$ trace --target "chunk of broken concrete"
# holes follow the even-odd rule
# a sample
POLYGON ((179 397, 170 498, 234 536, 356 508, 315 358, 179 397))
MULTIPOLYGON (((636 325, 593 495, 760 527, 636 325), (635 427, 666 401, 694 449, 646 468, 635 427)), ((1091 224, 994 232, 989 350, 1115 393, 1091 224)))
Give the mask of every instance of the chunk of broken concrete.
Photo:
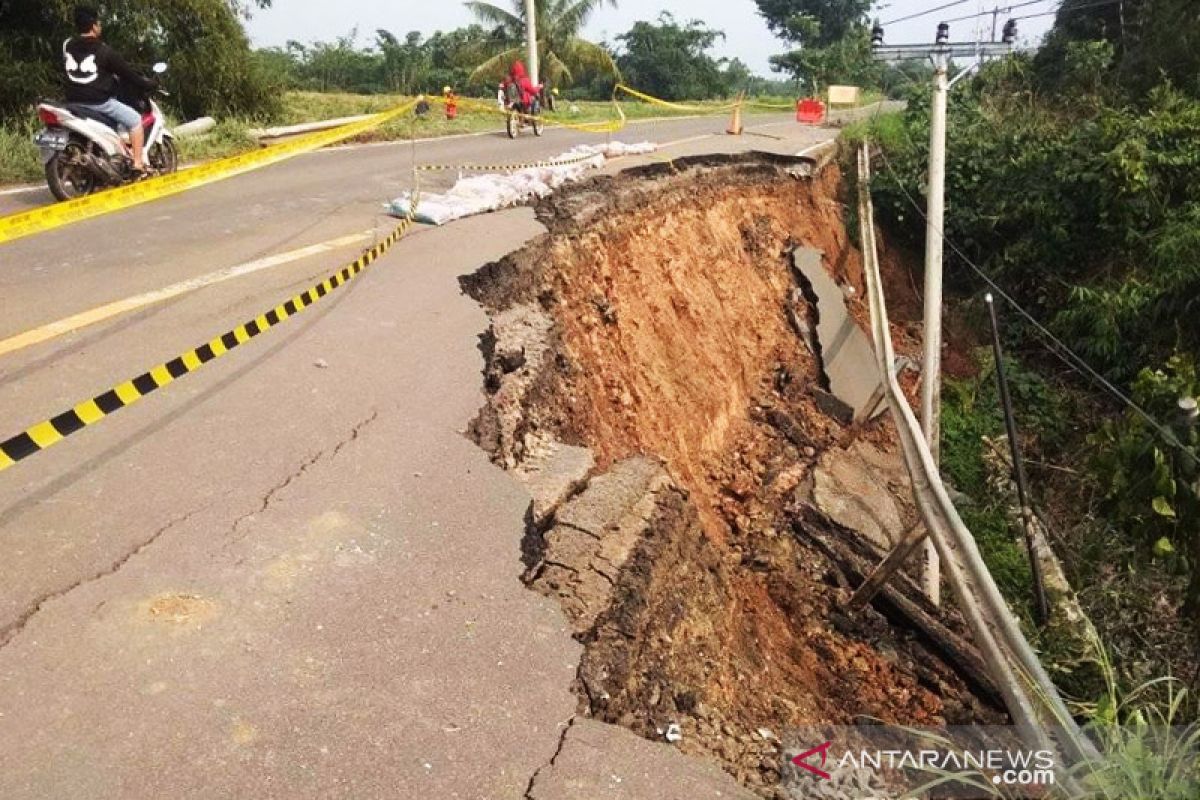
POLYGON ((530 449, 524 461, 513 469, 512 473, 529 492, 532 498, 532 521, 539 529, 554 511, 583 486, 595 464, 594 456, 589 449, 555 442, 546 442, 530 449))
MULTIPOLYGON (((849 418, 869 412, 876 389, 880 383, 873 347, 869 338, 849 313, 846 294, 824 267, 822 251, 801 246, 793 251, 793 269, 799 283, 810 290, 807 295, 816 297, 816 340, 821 363, 833 397, 850 409, 849 418)), ((824 412, 838 420, 845 415, 827 398, 818 397, 818 402, 824 412)))
POLYGON ((895 472, 884 466, 889 457, 867 443, 859 442, 847 450, 830 450, 823 455, 814 472, 812 499, 817 508, 830 519, 843 527, 856 532, 881 550, 887 550, 901 539, 905 529, 900 510, 893 495, 895 472))
POLYGON ((556 596, 577 635, 591 630, 602 613, 609 608, 621 571, 652 523, 658 506, 659 493, 673 484, 664 468, 655 460, 639 456, 617 463, 609 472, 593 478, 584 492, 564 504, 554 516, 555 525, 544 537, 545 549, 540 569, 532 582, 533 588, 548 596, 556 596))

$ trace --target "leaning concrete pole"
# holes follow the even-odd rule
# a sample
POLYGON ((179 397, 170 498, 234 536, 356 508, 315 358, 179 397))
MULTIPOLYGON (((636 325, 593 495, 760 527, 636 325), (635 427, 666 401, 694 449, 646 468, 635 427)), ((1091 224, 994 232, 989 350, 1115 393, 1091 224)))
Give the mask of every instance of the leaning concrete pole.
MULTIPOLYGON (((927 230, 925 268, 924 314, 924 346, 921 391, 922 426, 928 446, 936 464, 940 461, 940 415, 943 278, 947 102, 948 88, 948 54, 934 50, 934 75, 927 199, 927 230)), ((927 540, 925 547, 925 568, 922 581, 925 592, 935 606, 940 602, 940 560, 931 540, 927 540)), ((946 42, 946 27, 939 27, 938 48, 946 42)))
POLYGON ((948 91, 947 56, 935 53, 934 88, 931 115, 927 197, 927 229, 925 263, 923 375, 921 396, 922 426, 928 446, 935 459, 940 460, 940 405, 944 235, 947 95, 948 91))
POLYGON ((535 0, 525 0, 528 54, 528 71, 531 82, 535 85, 540 84, 537 38, 537 24, 535 4, 535 0))

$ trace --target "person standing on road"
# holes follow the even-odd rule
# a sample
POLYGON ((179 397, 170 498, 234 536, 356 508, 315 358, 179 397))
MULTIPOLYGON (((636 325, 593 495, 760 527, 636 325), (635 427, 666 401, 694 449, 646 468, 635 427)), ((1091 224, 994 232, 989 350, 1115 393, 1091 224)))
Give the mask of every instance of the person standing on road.
POLYGON ((145 173, 144 150, 145 137, 141 113, 116 99, 118 85, 123 82, 146 91, 157 89, 157 82, 144 77, 131 69, 115 50, 101 40, 102 28, 98 13, 94 8, 80 6, 76 9, 74 19, 77 36, 63 43, 66 81, 66 99, 68 103, 84 106, 113 120, 119 129, 128 132, 132 149, 134 170, 140 173, 145 173))

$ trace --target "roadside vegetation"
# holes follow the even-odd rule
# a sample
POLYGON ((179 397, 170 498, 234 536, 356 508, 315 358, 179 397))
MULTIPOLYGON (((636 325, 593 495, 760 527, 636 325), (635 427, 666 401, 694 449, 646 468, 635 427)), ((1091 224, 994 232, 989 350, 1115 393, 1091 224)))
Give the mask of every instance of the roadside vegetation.
MULTIPOLYGON (((974 264, 1136 407, 1126 404, 1086 371, 1064 363, 1048 336, 1001 303, 1019 425, 1038 506, 1050 524, 1053 545, 1112 657, 1115 685, 1125 693, 1167 674, 1194 694, 1200 679, 1200 430, 1180 403, 1199 394, 1200 326, 1200 103, 1200 52, 1176 45, 1200 37, 1200 20, 1185 0, 1138 4, 1120 21, 1115 6, 1062 10, 1043 49, 989 63, 977 78, 959 84, 950 95, 947 236, 948 275, 957 289, 968 335, 953 345, 972 358, 973 374, 946 380, 943 458, 945 474, 966 497, 965 515, 1009 600, 1027 615, 1031 581, 1009 507, 987 472, 989 441, 1004 443, 991 359, 981 296, 987 285, 970 265, 974 264)), ((923 197, 928 139, 929 80, 916 73, 906 83, 907 111, 861 123, 846 133, 854 140, 869 136, 883 153, 872 190, 879 215, 897 245, 919 253, 924 243, 923 197)), ((1194 719, 1195 706, 1184 702, 1177 714, 1194 719)), ((1167 684, 1152 684, 1141 695, 1153 695, 1167 684)))
MULTIPOLYGON (((209 160, 258 147, 251 129, 373 113, 393 107, 421 93, 440 94, 444 85, 491 106, 497 82, 521 51, 519 37, 525 5, 470 4, 480 23, 447 32, 395 34, 384 29, 362 37, 356 29, 328 41, 253 50, 242 31, 238 17, 271 4, 265 0, 243 3, 213 0, 200 1, 199 28, 229 32, 215 48, 215 68, 201 71, 195 64, 173 1, 134 11, 132 0, 111 4, 104 35, 134 63, 169 60, 167 112, 176 122, 211 114, 219 125, 203 137, 180 141, 184 161, 209 160)), ((794 101, 793 83, 757 78, 740 61, 714 58, 710 51, 723 34, 696 20, 680 21, 666 13, 654 22, 639 22, 613 42, 591 43, 579 37, 581 27, 600 1, 539 0, 545 76, 561 93, 552 121, 586 123, 616 119, 611 99, 623 72, 653 95, 715 108, 743 90, 763 101, 784 107, 794 101), (651 63, 669 63, 672 68, 654 73, 651 63)), ((57 0, 35 10, 0 8, 0 184, 41 181, 41 167, 30 138, 36 127, 35 102, 59 94, 59 53, 48 44, 68 37, 72 2, 57 0)), ((392 124, 363 138, 371 140, 434 136, 500 130, 500 117, 464 107, 456 120, 447 120, 437 105, 429 115, 392 124)), ((631 119, 681 114, 623 97, 622 110, 631 119)))

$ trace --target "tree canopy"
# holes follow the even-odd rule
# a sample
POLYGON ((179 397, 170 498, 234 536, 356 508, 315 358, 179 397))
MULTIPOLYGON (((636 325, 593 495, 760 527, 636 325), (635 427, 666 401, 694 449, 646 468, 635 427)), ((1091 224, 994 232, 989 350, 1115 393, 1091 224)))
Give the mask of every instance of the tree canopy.
POLYGON ((766 21, 771 31, 787 41, 813 48, 825 48, 846 38, 865 25, 873 0, 755 0, 759 13, 766 21))
MULTIPOLYGON (((711 57, 708 52, 718 40, 725 38, 723 33, 709 28, 698 19, 681 24, 668 12, 662 12, 656 23, 639 21, 627 32, 616 37, 624 48, 616 61, 627 81, 648 93, 667 100, 701 99, 729 93, 731 89, 728 72, 723 69, 724 63, 711 57)), ((735 79, 744 78, 738 73, 735 79)))
MULTIPOLYGON (((580 33, 591 17, 606 3, 615 8, 618 0, 535 0, 534 7, 537 22, 538 44, 542 76, 557 85, 570 85, 586 72, 606 72, 616 77, 619 73, 610 51, 603 46, 583 39, 580 33)), ((526 37, 525 0, 511 0, 511 11, 490 3, 474 1, 465 3, 480 22, 494 27, 495 34, 491 57, 478 66, 474 73, 475 77, 502 78, 512 61, 524 58, 526 37)))
POLYGON ((810 89, 833 82, 878 83, 882 70, 872 62, 866 25, 872 0, 755 0, 760 15, 765 19, 770 30, 787 42, 797 46, 791 52, 771 57, 772 69, 790 74, 799 81, 810 84, 810 89))
MULTIPOLYGON (((174 102, 184 114, 223 113, 267 115, 275 108, 276 98, 254 63, 248 39, 241 25, 241 18, 255 8, 269 7, 271 0, 156 0, 153 4, 136 0, 109 0, 104 5, 104 36, 134 66, 145 66, 159 59, 168 61, 174 102)), ((22 114, 42 96, 56 96, 61 90, 61 43, 75 33, 72 24, 76 0, 6 0, 0 3, 0 115, 22 114)))

